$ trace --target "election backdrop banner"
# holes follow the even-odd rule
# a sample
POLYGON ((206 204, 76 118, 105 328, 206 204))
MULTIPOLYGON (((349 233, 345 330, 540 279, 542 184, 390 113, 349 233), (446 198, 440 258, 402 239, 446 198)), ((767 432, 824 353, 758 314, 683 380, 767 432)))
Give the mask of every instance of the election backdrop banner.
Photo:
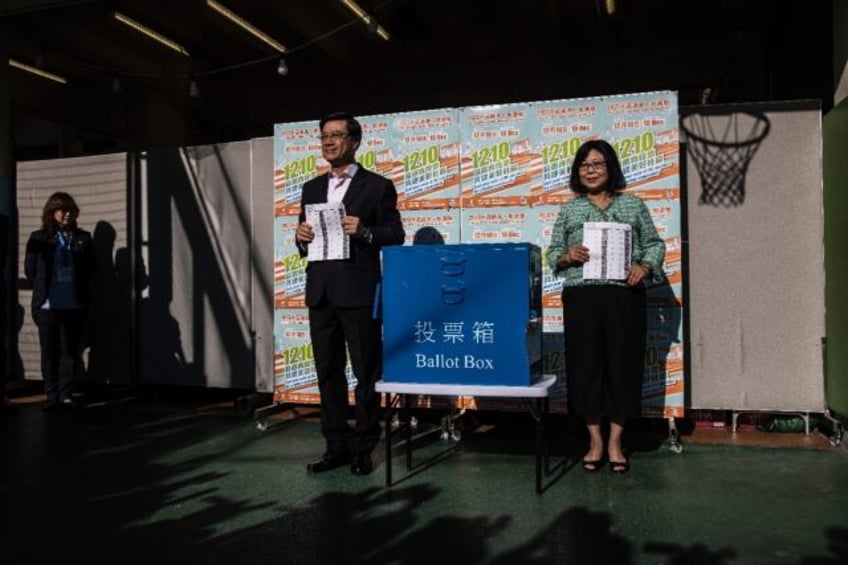
MULTIPOLYGON (((534 243, 543 253, 542 302, 544 373, 559 375, 553 409, 565 410, 564 324, 561 281, 548 270, 546 253, 561 205, 575 197, 570 188, 570 173, 577 148, 588 139, 604 138, 616 148, 628 185, 626 190, 643 198, 667 247, 662 282, 648 285, 648 340, 643 387, 643 412, 648 416, 680 417, 684 414, 683 317, 684 311, 677 96, 672 91, 420 111, 359 117, 364 135, 356 157, 360 165, 393 180, 407 235, 405 245, 472 243, 534 243)), ((302 183, 329 170, 329 165, 321 157, 318 120, 274 125, 275 330, 274 397, 279 402, 313 403, 319 402, 308 330, 308 313, 303 303, 306 260, 301 258, 294 244, 302 183)), ((515 407, 515 402, 465 398, 452 405, 475 408, 515 407)), ((442 405, 423 398, 421 406, 442 405)), ((348 379, 351 389, 355 381, 348 365, 348 379)))

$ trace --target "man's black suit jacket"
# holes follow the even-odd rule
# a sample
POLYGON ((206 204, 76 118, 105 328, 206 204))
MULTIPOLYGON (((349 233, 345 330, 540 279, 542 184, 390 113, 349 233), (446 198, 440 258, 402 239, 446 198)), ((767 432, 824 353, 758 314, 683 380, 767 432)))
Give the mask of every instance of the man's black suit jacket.
MULTIPOLYGON (((334 306, 348 308, 373 306, 376 289, 381 277, 380 258, 380 247, 403 244, 405 235, 400 215, 397 209, 397 193, 392 181, 365 169, 360 165, 352 179, 343 200, 346 215, 359 217, 362 224, 374 234, 371 243, 360 237, 351 237, 350 259, 310 262, 307 266, 305 301, 307 306, 316 306, 325 298, 334 306)), ((327 203, 329 174, 324 174, 305 183, 302 190, 300 221, 305 221, 305 205, 327 203)), ((307 254, 306 246, 299 246, 301 257, 307 254)))

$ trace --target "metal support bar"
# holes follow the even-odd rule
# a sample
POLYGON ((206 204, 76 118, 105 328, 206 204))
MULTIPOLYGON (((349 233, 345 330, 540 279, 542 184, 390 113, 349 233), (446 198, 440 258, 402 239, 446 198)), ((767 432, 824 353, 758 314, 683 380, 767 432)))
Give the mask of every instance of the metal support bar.
POLYGON ((256 422, 257 429, 260 431, 264 431, 268 428, 267 419, 270 416, 288 410, 296 411, 295 405, 288 403, 276 403, 263 407, 254 410, 254 419, 256 422))
POLYGON ((668 420, 669 436, 667 442, 670 450, 674 453, 681 453, 683 449, 682 445, 679 438, 679 434, 674 417, 669 417, 668 420))
POLYGON ((832 415, 831 410, 826 410, 823 415, 829 421, 833 424, 834 433, 830 438, 830 443, 835 446, 843 444, 845 433, 845 428, 843 422, 839 419, 832 415))

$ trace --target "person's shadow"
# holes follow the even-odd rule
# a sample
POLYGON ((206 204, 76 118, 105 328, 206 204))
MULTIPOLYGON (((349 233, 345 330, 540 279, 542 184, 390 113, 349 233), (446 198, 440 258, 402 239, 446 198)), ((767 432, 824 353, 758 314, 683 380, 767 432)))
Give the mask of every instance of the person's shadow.
POLYGON ((445 242, 444 238, 440 232, 433 226, 425 226, 416 231, 413 237, 413 245, 426 244, 444 244, 445 242))
MULTIPOLYGON (((664 414, 666 408, 681 408, 689 405, 688 396, 689 386, 686 375, 681 334, 683 326, 683 308, 680 304, 668 279, 664 278, 660 284, 649 287, 647 301, 647 313, 648 319, 645 372, 643 379, 643 408, 647 408, 651 415, 664 414), (683 392, 667 394, 668 387, 670 382, 669 377, 677 377, 683 380, 675 389, 682 385, 683 392)), ((634 450, 652 451, 658 447, 659 438, 651 435, 650 439, 646 437, 640 438, 641 445, 630 444, 634 450)), ((682 433, 688 433, 688 429, 681 429, 682 433)))
POLYGON ((110 223, 100 220, 96 225, 93 234, 93 241, 95 258, 94 273, 94 294, 92 304, 83 337, 83 348, 89 347, 87 376, 93 381, 109 383, 126 372, 119 365, 126 359, 125 350, 127 339, 125 320, 121 317, 123 296, 118 293, 113 251, 116 238, 116 231, 110 223))

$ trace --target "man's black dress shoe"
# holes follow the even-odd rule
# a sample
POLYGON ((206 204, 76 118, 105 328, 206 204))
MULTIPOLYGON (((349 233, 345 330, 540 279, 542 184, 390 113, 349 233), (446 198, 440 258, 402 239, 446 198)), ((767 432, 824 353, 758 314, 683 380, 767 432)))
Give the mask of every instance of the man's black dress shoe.
POLYGON ((370 455, 355 455, 351 463, 351 473, 355 475, 369 475, 373 470, 373 463, 370 455))
POLYGON ((307 464, 307 471, 311 473, 322 473, 345 465, 350 462, 350 457, 346 454, 338 454, 324 453, 320 459, 307 464))
POLYGON ((60 403, 52 401, 46 401, 42 406, 43 411, 48 412, 55 412, 60 407, 60 403))

